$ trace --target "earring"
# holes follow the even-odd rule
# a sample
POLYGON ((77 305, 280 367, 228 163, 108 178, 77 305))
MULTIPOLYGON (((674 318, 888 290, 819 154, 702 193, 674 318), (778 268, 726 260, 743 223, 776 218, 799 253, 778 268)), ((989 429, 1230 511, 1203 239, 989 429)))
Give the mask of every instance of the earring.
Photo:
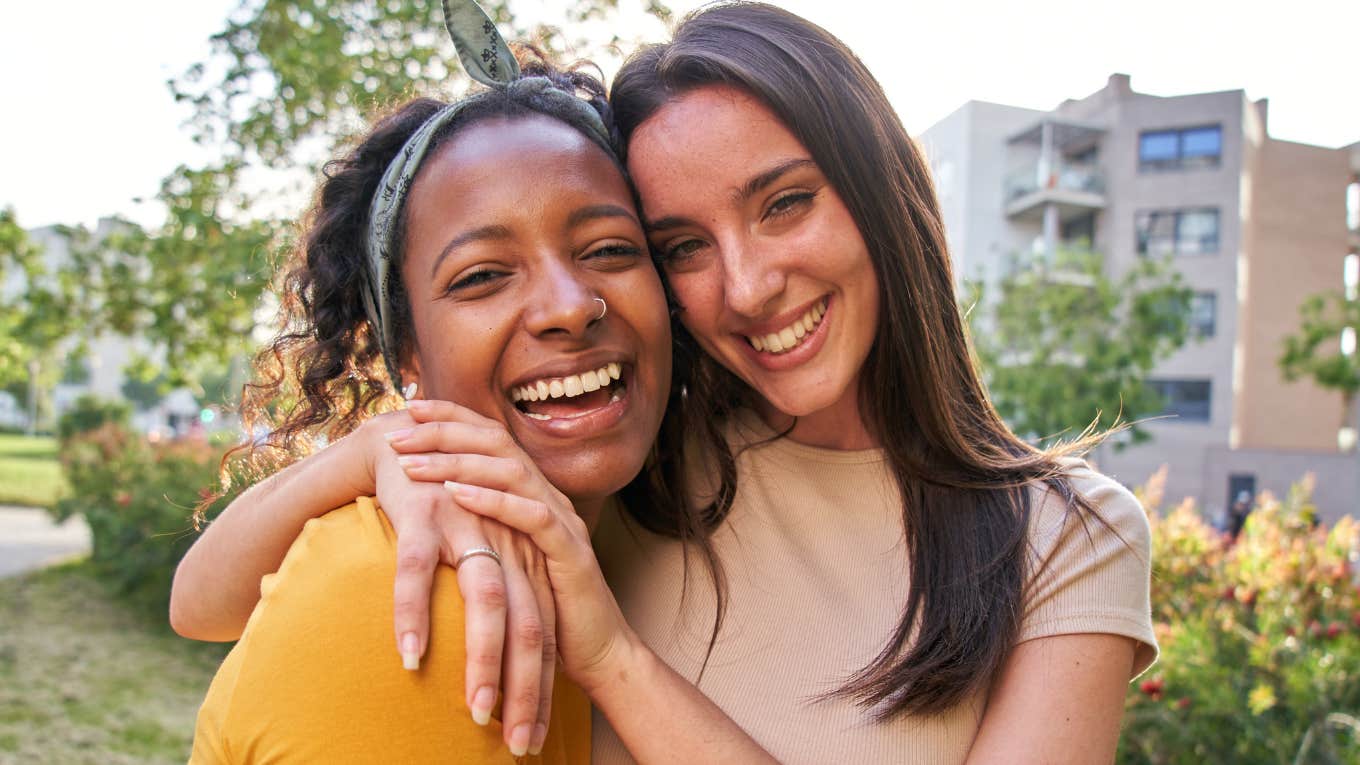
POLYGON ((607 304, 605 300, 596 296, 594 300, 601 305, 601 309, 599 315, 595 317, 595 321, 598 321, 606 316, 607 312, 607 304))
POLYGON ((412 382, 405 386, 402 392, 403 398, 409 401, 415 397, 418 387, 416 382, 412 382))

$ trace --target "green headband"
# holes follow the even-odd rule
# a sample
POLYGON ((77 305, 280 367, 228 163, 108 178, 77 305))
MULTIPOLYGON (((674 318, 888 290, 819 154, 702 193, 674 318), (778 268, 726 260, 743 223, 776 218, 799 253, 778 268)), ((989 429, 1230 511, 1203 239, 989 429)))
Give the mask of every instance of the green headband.
MULTIPOLYGON (((377 335, 383 356, 395 389, 402 390, 401 378, 397 363, 390 281, 401 276, 391 266, 399 244, 394 238, 400 213, 409 190, 434 137, 467 107, 485 96, 478 94, 447 105, 430 117, 407 141, 387 168, 371 202, 368 233, 368 281, 363 292, 363 301, 369 320, 377 335)), ((589 131, 588 135, 611 156, 615 154, 608 130, 598 112, 582 99, 556 86, 547 77, 521 77, 519 65, 487 14, 472 0, 442 0, 445 25, 466 71, 476 81, 486 86, 566 108, 589 131)))

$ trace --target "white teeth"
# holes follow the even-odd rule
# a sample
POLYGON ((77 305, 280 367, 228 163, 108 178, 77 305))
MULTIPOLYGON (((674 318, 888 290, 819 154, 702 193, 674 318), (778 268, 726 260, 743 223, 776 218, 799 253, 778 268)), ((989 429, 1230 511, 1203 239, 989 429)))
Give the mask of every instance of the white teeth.
POLYGON ((528 416, 534 419, 541 420, 550 420, 551 418, 549 415, 532 412, 523 412, 528 416))
POLYGON ((811 333, 825 314, 825 300, 815 305, 799 318, 794 320, 790 325, 776 332, 760 336, 747 336, 747 340, 755 350, 777 354, 794 348, 800 345, 805 337, 811 333))
MULTIPOLYGON (((525 401, 530 402, 567 397, 574 397, 606 387, 621 377, 621 365, 613 362, 599 368, 559 378, 541 380, 515 388, 510 393, 513 402, 525 401)), ((546 419, 541 416, 536 419, 546 419)))

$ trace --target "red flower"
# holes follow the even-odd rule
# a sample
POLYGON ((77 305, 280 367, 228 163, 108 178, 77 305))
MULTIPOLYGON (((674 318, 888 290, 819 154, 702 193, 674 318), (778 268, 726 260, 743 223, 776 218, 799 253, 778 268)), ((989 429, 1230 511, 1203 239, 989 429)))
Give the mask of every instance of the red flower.
POLYGON ((1343 625, 1339 622, 1331 622, 1326 629, 1326 635, 1328 639, 1333 639, 1340 635, 1343 630, 1343 625))
POLYGON ((1176 708, 1180 710, 1184 710, 1190 707, 1191 703, 1191 699, 1188 697, 1182 697, 1177 700, 1176 704, 1176 708))
POLYGON ((1160 700, 1165 687, 1165 682, 1163 678, 1159 678, 1150 679, 1142 682, 1139 687, 1140 691, 1154 700, 1160 700))
POLYGON ((127 507, 131 502, 132 497, 128 491, 117 491, 114 496, 114 500, 117 505, 121 507, 127 507))

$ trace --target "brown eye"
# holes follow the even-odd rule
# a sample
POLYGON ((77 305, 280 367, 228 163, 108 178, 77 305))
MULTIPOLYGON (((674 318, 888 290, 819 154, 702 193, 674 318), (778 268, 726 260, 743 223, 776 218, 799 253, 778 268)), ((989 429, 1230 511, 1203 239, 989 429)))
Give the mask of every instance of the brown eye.
POLYGON ((780 196, 771 203, 765 214, 765 219, 789 214, 804 206, 814 198, 815 194, 811 192, 795 192, 780 196))

